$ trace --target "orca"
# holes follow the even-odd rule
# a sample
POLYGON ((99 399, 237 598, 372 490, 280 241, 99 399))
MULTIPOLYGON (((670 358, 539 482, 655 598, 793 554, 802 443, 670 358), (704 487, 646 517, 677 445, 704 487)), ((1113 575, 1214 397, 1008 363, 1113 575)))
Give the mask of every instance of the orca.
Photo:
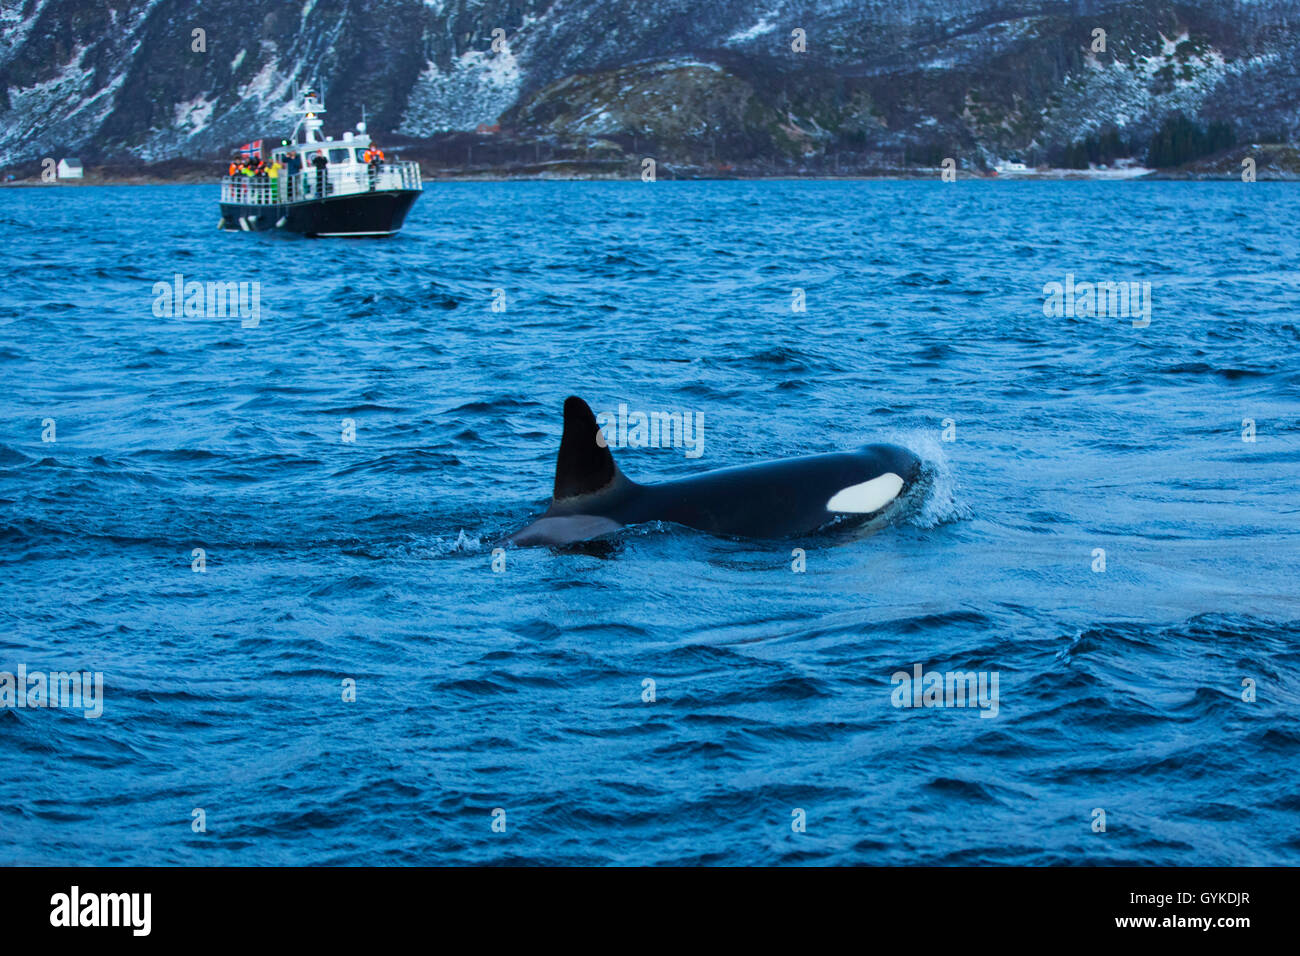
POLYGON ((519 546, 562 546, 603 536, 626 526, 656 521, 673 523, 720 536, 761 539, 779 539, 812 534, 834 526, 859 527, 882 515, 922 481, 922 462, 908 450, 892 444, 870 444, 849 452, 833 453, 714 470, 699 475, 653 484, 639 484, 623 476, 606 444, 597 440, 600 429, 588 404, 573 395, 564 402, 564 421, 550 507, 541 517, 505 540, 519 546))

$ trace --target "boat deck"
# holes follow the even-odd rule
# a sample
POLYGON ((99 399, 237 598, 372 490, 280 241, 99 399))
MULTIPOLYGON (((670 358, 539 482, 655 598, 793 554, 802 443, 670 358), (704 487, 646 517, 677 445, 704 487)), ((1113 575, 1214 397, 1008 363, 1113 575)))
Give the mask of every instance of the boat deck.
POLYGON ((390 163, 329 165, 322 170, 310 167, 291 175, 281 171, 277 178, 239 174, 221 179, 221 203, 244 206, 288 205, 300 202, 314 202, 322 199, 389 191, 422 191, 423 186, 417 162, 399 161, 390 163))

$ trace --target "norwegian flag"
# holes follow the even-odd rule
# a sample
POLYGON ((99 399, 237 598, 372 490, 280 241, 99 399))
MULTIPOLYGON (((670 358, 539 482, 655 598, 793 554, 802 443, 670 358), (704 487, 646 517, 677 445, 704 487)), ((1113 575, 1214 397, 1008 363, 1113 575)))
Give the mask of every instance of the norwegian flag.
POLYGON ((241 146, 239 152, 245 158, 262 158, 262 145, 263 141, 260 139, 241 146))

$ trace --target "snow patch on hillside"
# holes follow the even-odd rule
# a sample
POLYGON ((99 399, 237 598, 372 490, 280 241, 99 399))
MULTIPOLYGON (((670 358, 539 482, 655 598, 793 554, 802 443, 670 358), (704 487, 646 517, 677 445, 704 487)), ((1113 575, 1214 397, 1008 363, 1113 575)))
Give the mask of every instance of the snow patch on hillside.
POLYGON ((729 46, 747 43, 773 31, 777 28, 777 24, 771 20, 779 14, 779 7, 766 13, 760 15, 758 22, 749 28, 737 31, 727 38, 725 43, 729 46))
POLYGON ((23 147, 22 154, 31 155, 33 142, 38 152, 48 151, 58 143, 57 134, 53 134, 45 124, 50 116, 65 116, 78 114, 97 97, 86 97, 95 69, 85 65, 88 46, 78 44, 73 50, 70 59, 62 65, 51 79, 23 88, 11 86, 7 89, 11 109, 6 113, 15 120, 0 127, 0 163, 9 163, 21 158, 16 149, 23 147), (76 104, 70 111, 69 104, 76 104))
POLYGON ((1180 111, 1194 116, 1228 75, 1242 70, 1243 64, 1228 62, 1219 51, 1211 48, 1178 54, 1179 47, 1189 40, 1185 33, 1171 39, 1161 35, 1161 52, 1153 56, 1136 56, 1130 63, 1119 60, 1104 62, 1090 55, 1082 71, 1066 77, 1058 104, 1045 115, 1045 128, 1048 138, 1068 142, 1077 142, 1110 126, 1122 128, 1132 125, 1148 128, 1158 126, 1164 116, 1180 111))
POLYGON ((428 62, 412 90, 398 133, 419 137, 428 136, 441 131, 472 129, 481 123, 492 123, 517 100, 522 77, 520 66, 514 55, 508 48, 498 53, 471 50, 454 59, 450 72, 443 73, 432 60, 428 62))
POLYGON ((15 52, 22 44, 33 26, 37 23, 49 0, 41 0, 29 11, 24 10, 25 5, 16 3, 6 3, 0 6, 0 64, 7 63, 15 52))
POLYGON ((174 116, 173 123, 174 127, 180 130, 185 130, 191 135, 201 132, 209 125, 216 102, 201 95, 191 100, 176 104, 174 108, 174 116))

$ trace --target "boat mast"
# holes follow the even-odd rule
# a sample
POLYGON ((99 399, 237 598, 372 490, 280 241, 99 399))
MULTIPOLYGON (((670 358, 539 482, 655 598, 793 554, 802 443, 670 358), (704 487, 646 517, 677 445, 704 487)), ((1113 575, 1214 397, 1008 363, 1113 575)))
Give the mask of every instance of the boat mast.
POLYGON ((323 142, 320 132, 323 126, 323 120, 319 117, 326 112, 322 97, 309 85, 303 92, 297 107, 293 112, 303 116, 293 130, 293 139, 295 143, 312 144, 323 142), (302 135, 301 142, 298 138, 300 130, 302 135))

